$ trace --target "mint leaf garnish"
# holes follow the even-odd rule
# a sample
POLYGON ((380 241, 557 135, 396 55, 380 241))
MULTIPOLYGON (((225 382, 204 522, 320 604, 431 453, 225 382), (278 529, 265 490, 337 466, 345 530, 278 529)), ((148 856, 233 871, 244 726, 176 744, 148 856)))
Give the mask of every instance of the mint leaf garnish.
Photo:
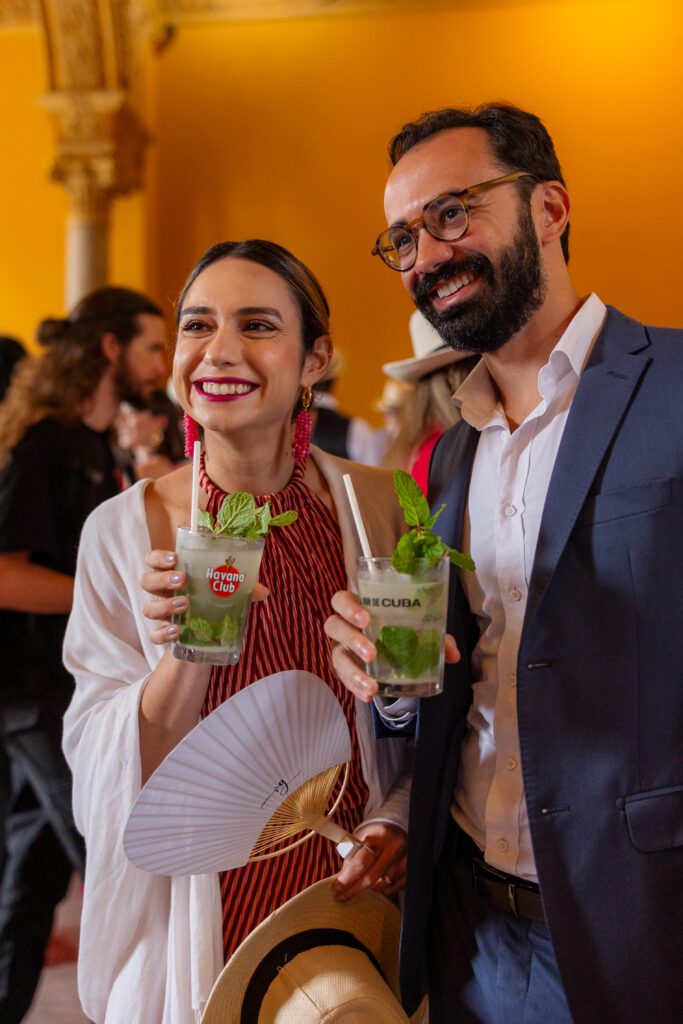
POLYGON ((394 489, 404 513, 404 519, 407 524, 414 527, 425 525, 430 516, 430 509, 423 492, 414 479, 405 471, 397 470, 394 475, 394 489))
POLYGON ((276 526, 280 527, 289 525, 295 522, 298 518, 298 513, 294 510, 288 510, 270 519, 269 526, 276 526))
POLYGON ((209 644, 213 642, 213 627, 212 623, 198 616, 192 616, 189 621, 189 629, 195 641, 204 644, 209 644))
POLYGON ((414 656, 417 649, 418 639, 416 630, 409 627, 401 627, 383 626, 376 641, 379 655, 397 667, 404 667, 414 656))
POLYGON ((413 678, 417 678, 427 670, 437 667, 440 659, 440 632, 435 629, 425 629, 419 635, 415 651, 407 664, 408 674, 413 678))
POLYGON ((431 529, 445 508, 444 504, 432 515, 427 501, 420 487, 409 474, 401 470, 394 472, 393 484, 395 493, 404 512, 404 520, 411 529, 400 538, 391 557, 392 565, 397 572, 415 575, 435 565, 446 555, 454 565, 473 572, 475 566, 471 558, 446 545, 431 529))
POLYGON ((298 519, 298 513, 294 510, 288 510, 274 517, 272 515, 269 501, 258 507, 253 495, 248 492, 235 492, 225 496, 215 519, 211 514, 202 510, 198 510, 198 525, 216 534, 244 538, 251 540, 266 537, 271 526, 282 527, 292 524, 298 519))
POLYGON ((207 511, 199 509, 198 512, 198 526, 213 532, 215 528, 215 520, 212 514, 207 511))
POLYGON ((240 618, 239 611, 237 614, 229 612, 219 622, 213 624, 213 634, 217 642, 222 646, 233 644, 237 641, 240 627, 240 618))
POLYGON ((217 518, 217 528, 215 532, 235 536, 242 536, 253 524, 256 511, 256 505, 253 495, 247 492, 236 492, 226 496, 220 507, 217 518))

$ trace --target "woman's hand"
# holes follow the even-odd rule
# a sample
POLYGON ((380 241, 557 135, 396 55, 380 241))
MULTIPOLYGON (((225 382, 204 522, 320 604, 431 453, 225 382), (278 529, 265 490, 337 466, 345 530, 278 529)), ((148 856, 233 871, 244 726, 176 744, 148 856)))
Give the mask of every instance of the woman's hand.
POLYGON ((180 627, 171 624, 171 619, 174 614, 180 614, 190 605, 187 597, 178 593, 186 584, 186 574, 176 570, 176 553, 156 549, 150 552, 145 560, 148 569, 141 578, 142 589, 152 597, 143 606, 143 614, 155 623, 155 627, 150 634, 150 638, 154 644, 166 644, 178 636, 180 627))
MULTIPOLYGON (((377 682, 364 671, 363 662, 368 662, 376 658, 376 647, 361 631, 370 624, 370 614, 359 604, 357 596, 347 591, 339 591, 332 597, 332 606, 336 614, 326 620, 324 628, 326 633, 334 642, 332 650, 332 662, 337 675, 346 688, 362 701, 369 702, 378 692, 377 682)), ((445 645, 445 660, 449 663, 457 663, 460 659, 460 654, 453 638, 447 633, 445 645)))
POLYGON ((370 823, 358 828, 354 833, 354 838, 360 839, 365 844, 347 857, 334 883, 336 898, 341 901, 348 900, 364 889, 371 888, 389 894, 397 893, 404 887, 406 871, 406 835, 403 829, 395 825, 383 823, 370 823))
MULTIPOLYGON (((179 635, 179 626, 171 624, 171 616, 181 614, 189 607, 188 597, 179 593, 186 584, 186 574, 176 569, 176 553, 157 549, 150 552, 144 560, 149 569, 141 577, 141 588, 152 597, 143 606, 143 614, 156 624, 150 635, 151 642, 161 645, 168 643, 179 635)), ((262 584, 257 582, 252 598, 255 602, 268 598, 269 592, 262 584)))

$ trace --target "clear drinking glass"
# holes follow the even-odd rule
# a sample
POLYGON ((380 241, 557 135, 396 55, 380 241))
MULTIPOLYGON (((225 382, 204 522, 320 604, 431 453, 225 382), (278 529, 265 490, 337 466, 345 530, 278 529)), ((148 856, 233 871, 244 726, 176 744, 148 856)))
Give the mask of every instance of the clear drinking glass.
POLYGON ((421 568, 413 575, 396 572, 389 558, 362 558, 358 559, 358 590, 361 603, 371 616, 371 622, 364 632, 377 648, 377 658, 366 665, 366 672, 379 683, 379 695, 397 697, 405 696, 426 697, 441 693, 443 686, 444 654, 450 562, 446 557, 430 568, 421 568))
POLYGON ((202 528, 194 532, 187 527, 178 527, 176 540, 177 568, 187 574, 186 594, 191 602, 187 611, 172 618, 180 628, 179 638, 170 645, 175 657, 184 660, 220 665, 235 664, 239 659, 243 634, 254 588, 257 581, 265 537, 252 540, 217 534, 202 528))

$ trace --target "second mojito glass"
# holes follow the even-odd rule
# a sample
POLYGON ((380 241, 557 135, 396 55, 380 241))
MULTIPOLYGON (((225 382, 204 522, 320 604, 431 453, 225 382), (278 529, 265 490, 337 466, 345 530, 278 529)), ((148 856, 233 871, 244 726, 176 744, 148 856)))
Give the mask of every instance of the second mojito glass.
POLYGON ((377 681, 379 695, 398 697, 410 696, 425 697, 441 693, 443 684, 444 650, 450 565, 448 558, 443 558, 433 567, 420 567, 414 575, 396 572, 389 558, 362 558, 358 559, 358 592, 362 606, 371 615, 371 622, 365 633, 377 648, 377 658, 366 666, 367 673, 377 681))

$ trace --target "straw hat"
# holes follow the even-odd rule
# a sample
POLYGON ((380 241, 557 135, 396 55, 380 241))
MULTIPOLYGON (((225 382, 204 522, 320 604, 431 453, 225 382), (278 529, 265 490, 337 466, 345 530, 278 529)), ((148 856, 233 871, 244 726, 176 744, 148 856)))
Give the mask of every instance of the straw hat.
POLYGON ((443 342, 440 336, 419 311, 415 310, 411 315, 409 322, 409 328, 414 354, 413 358, 390 362, 383 365, 382 370, 388 376, 404 382, 415 383, 427 374, 472 355, 469 351, 458 351, 443 342))
POLYGON ((316 883, 286 903, 259 925, 236 950, 216 981, 202 1018, 202 1024, 322 1024, 367 1024, 371 1019, 386 1024, 411 1024, 398 1000, 398 945, 401 915, 396 905, 380 893, 366 889, 347 903, 336 902, 331 878, 316 883))

